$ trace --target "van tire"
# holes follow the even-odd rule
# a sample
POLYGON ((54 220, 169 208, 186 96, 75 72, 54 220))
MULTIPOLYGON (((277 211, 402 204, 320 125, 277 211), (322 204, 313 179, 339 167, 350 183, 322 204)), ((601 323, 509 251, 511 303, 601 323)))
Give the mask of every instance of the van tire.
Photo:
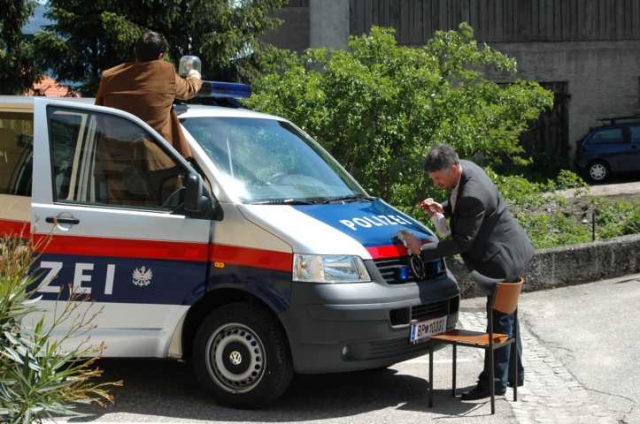
POLYGON ((262 307, 241 303, 232 303, 216 309, 205 318, 197 330, 193 347, 193 365, 196 378, 221 404, 242 409, 253 409, 262 407, 274 401, 286 391, 293 377, 293 367, 286 337, 280 324, 270 311, 262 307))
POLYGON ((607 180, 610 176, 610 169, 607 163, 603 161, 593 161, 588 165, 586 174, 591 182, 597 183, 601 183, 607 180))

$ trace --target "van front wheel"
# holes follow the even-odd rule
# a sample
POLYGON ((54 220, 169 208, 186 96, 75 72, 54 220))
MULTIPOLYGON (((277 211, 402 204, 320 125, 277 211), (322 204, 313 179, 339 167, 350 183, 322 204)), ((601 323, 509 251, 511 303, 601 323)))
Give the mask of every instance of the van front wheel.
POLYGON ((222 403, 229 406, 246 409, 259 408, 272 402, 284 393, 293 378, 293 369, 287 342, 282 329, 273 315, 263 308, 241 303, 235 303, 221 307, 210 314, 202 323, 196 333, 193 352, 194 368, 197 380, 222 403))

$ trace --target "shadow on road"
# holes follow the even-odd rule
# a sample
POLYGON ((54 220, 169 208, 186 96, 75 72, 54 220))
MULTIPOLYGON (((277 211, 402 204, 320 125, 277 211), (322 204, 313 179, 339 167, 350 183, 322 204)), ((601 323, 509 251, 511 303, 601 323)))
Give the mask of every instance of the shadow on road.
POLYGON ((70 419, 71 422, 91 422, 106 414, 121 413, 209 421, 241 421, 281 422, 327 419, 351 416, 390 408, 411 411, 459 416, 467 415, 477 404, 467 404, 451 398, 449 389, 435 390, 435 407, 432 411, 427 405, 427 379, 399 373, 393 369, 337 374, 296 376, 287 393, 274 404, 265 409, 250 411, 230 409, 220 406, 197 385, 189 364, 168 361, 146 360, 123 360, 105 359, 99 364, 105 371, 105 378, 109 380, 124 379, 124 387, 115 391, 115 404, 104 409, 97 407, 87 407, 80 412, 92 414, 86 417, 70 419))

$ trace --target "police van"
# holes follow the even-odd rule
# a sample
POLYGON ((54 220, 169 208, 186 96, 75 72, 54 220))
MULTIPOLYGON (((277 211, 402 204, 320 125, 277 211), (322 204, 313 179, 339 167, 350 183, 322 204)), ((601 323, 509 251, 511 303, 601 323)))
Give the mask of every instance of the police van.
MULTIPOLYGON (((436 240, 434 234, 419 222, 368 193, 316 142, 288 120, 239 108, 192 104, 177 105, 182 126, 195 157, 187 161, 146 123, 127 112, 93 105, 93 99, 64 99, 0 96, 0 235, 53 235, 35 265, 40 268, 39 288, 45 313, 52 313, 60 296, 68 298, 70 290, 92 300, 92 307, 101 308, 90 334, 90 343, 105 343, 104 357, 176 358, 192 361, 196 377, 222 404, 249 409, 269 404, 286 390, 294 373, 321 373, 377 369, 424 354, 431 347, 430 335, 456 327, 460 291, 443 261, 412 261, 398 235, 400 230, 412 232, 426 243, 436 240)), ((220 84, 203 91, 211 98, 243 97, 247 87, 220 84)))

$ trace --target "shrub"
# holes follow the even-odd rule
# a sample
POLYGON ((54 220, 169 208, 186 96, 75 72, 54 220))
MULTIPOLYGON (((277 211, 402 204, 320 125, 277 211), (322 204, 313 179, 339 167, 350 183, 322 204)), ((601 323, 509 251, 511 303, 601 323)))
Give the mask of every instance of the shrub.
POLYGON ((38 251, 42 244, 37 247, 15 238, 0 240, 0 422, 25 423, 38 422, 44 418, 56 415, 74 415, 73 405, 79 402, 94 402, 101 404, 113 400, 107 390, 122 383, 94 382, 102 373, 95 365, 101 349, 88 348, 83 342, 70 347, 63 344, 83 335, 91 326, 92 318, 100 311, 76 314, 77 308, 84 303, 77 296, 73 296, 67 301, 58 301, 56 313, 51 321, 45 321, 44 315, 35 320, 35 325, 31 328, 21 327, 21 321, 30 314, 38 315, 40 298, 36 297, 35 276, 29 272, 33 262, 33 248, 38 251), (62 322, 65 326, 62 336, 53 337, 53 332, 60 329, 62 322), (74 319, 73 315, 78 315, 80 319, 74 319))
POLYGON ((440 31, 421 48, 398 47, 392 30, 373 27, 369 35, 350 38, 348 51, 329 52, 322 49, 313 49, 283 61, 280 71, 265 75, 254 84, 255 94, 247 102, 251 108, 287 117, 320 141, 370 193, 411 210, 420 199, 430 195, 435 198, 437 194, 426 182, 421 163, 431 145, 440 142, 455 146, 461 157, 482 157, 485 163, 499 162, 506 154, 517 161, 522 151, 518 138, 531 119, 536 119, 541 110, 552 105, 552 93, 543 89, 536 83, 517 80, 510 84, 498 84, 485 78, 485 71, 503 72, 513 79, 516 69, 515 61, 485 45, 478 45, 468 24, 462 23, 457 31, 440 31))
POLYGON ((640 199, 632 202, 625 200, 612 200, 600 198, 592 200, 596 213, 596 234, 599 239, 604 239, 626 235, 640 233, 640 199))

